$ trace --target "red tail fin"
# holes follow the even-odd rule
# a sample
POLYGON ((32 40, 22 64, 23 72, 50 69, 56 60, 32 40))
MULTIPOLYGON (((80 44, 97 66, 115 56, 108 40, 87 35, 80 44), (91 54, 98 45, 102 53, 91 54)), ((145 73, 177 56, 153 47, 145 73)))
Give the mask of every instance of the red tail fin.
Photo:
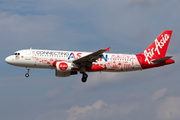
POLYGON ((144 59, 144 62, 149 64, 152 62, 150 61, 154 59, 158 59, 164 57, 165 57, 166 53, 168 47, 172 32, 171 30, 166 30, 162 32, 154 41, 144 52, 140 54, 144 59))

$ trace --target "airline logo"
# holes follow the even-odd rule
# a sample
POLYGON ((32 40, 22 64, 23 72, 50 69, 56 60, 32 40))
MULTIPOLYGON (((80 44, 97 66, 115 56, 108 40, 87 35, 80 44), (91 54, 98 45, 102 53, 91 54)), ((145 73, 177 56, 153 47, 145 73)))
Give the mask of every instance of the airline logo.
POLYGON ((165 34, 163 38, 163 35, 161 35, 162 38, 159 43, 157 39, 155 41, 155 48, 156 46, 155 51, 157 51, 160 56, 160 53, 159 48, 161 48, 162 49, 165 44, 169 38, 170 38, 168 34, 165 34))
POLYGON ((63 71, 64 71, 68 68, 68 64, 66 63, 60 63, 59 65, 59 69, 63 71))
POLYGON ((163 34, 165 35, 161 34, 157 39, 155 39, 154 43, 148 48, 144 51, 145 61, 146 63, 147 61, 149 65, 151 63, 150 60, 154 58, 152 57, 160 57, 161 56, 161 52, 165 52, 162 50, 167 48, 163 48, 166 44, 170 38, 170 35, 168 34, 163 34), (160 40, 158 40, 159 37, 160 40))

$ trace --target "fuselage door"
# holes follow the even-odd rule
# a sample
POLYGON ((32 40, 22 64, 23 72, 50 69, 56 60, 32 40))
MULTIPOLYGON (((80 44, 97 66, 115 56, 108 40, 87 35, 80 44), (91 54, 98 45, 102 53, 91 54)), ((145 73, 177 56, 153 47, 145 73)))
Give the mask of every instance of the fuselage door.
POLYGON ((25 60, 31 60, 31 49, 29 50, 27 50, 26 53, 25 60))

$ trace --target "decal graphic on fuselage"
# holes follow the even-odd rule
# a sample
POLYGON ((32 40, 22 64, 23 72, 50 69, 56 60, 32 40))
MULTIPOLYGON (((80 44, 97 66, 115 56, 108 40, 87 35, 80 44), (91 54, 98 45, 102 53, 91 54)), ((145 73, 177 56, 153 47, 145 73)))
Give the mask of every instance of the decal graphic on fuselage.
POLYGON ((47 55, 56 55, 69 56, 69 52, 65 52, 55 51, 57 52, 51 51, 36 51, 36 54, 47 55))
MULTIPOLYGON (((107 70, 114 71, 112 70, 119 71, 125 71, 127 70, 142 69, 136 66, 139 65, 135 56, 134 55, 130 55, 112 54, 102 54, 102 58, 97 59, 97 61, 92 63, 94 64, 92 65, 97 65, 102 67, 105 69, 103 70, 107 70)), ((47 58, 41 59, 41 57, 32 57, 37 61, 41 62, 41 63, 50 65, 51 66, 55 66, 53 65, 55 61, 59 61, 74 60, 79 59, 81 57, 85 56, 90 53, 77 52, 59 51, 44 51, 39 50, 37 51, 33 51, 32 53, 40 55, 49 55, 50 58, 47 58), (64 57, 61 57, 62 56, 64 57)), ((66 70, 68 66, 64 64, 60 64, 59 67, 60 70, 66 70)))
MULTIPOLYGON (((69 61, 71 58, 76 59, 80 58, 81 56, 82 58, 82 53, 76 53, 72 52, 72 54, 71 52, 68 58, 69 61)), ((105 57, 103 54, 102 58, 107 62, 108 58, 108 55, 106 53, 105 57)), ((100 60, 98 59, 97 61, 101 61, 101 58, 100 60)))
POLYGON ((82 53, 78 53, 76 54, 72 52, 73 53, 70 53, 69 57, 68 55, 68 60, 72 58, 75 59, 77 59, 81 57, 82 55, 82 53))

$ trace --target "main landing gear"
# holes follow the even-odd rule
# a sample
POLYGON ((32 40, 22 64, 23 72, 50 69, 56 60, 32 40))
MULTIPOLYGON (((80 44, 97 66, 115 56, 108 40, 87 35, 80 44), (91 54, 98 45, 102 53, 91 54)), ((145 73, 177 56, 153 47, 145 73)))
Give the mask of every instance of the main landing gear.
POLYGON ((81 70, 83 71, 79 73, 83 74, 82 76, 82 80, 81 78, 82 82, 84 82, 84 84, 87 80, 88 76, 85 72, 86 71, 85 66, 84 64, 82 67, 81 65, 81 70))
POLYGON ((25 77, 29 77, 29 72, 30 68, 27 67, 27 74, 26 72, 25 77))
POLYGON ((82 77, 81 81, 82 79, 82 82, 86 82, 88 77, 88 76, 85 72, 81 72, 82 75, 83 73, 82 77))

